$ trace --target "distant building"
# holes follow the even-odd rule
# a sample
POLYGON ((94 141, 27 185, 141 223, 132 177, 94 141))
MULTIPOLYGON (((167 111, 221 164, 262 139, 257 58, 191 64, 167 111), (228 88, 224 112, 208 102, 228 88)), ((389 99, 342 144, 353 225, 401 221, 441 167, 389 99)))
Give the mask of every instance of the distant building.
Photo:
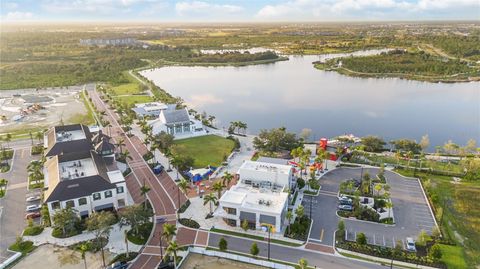
POLYGON ((268 226, 272 227, 274 232, 279 233, 283 232, 285 225, 285 216, 288 209, 289 193, 289 189, 295 185, 292 166, 286 165, 263 162, 245 161, 238 171, 239 182, 229 190, 225 192, 219 201, 220 206, 215 213, 216 216, 221 217, 229 225, 239 227, 245 221, 247 221, 251 229, 261 229, 262 226, 268 226))
POLYGON ((60 126, 53 127, 45 133, 45 155, 47 159, 44 166, 45 185, 44 202, 48 207, 52 218, 56 210, 68 207, 74 208, 81 217, 87 217, 93 212, 105 210, 115 211, 128 205, 128 195, 124 177, 116 167, 111 165, 114 159, 114 147, 109 141, 110 137, 106 136, 101 131, 92 134, 87 126, 78 124, 74 125, 60 126))
POLYGON ((197 120, 191 116, 188 112, 187 108, 181 108, 183 109, 165 110, 161 110, 158 119, 149 122, 149 125, 151 125, 153 134, 157 134, 163 131, 174 136, 177 139, 181 138, 185 138, 197 136, 206 135, 207 133, 201 121, 197 120))
POLYGON ((115 38, 113 39, 81 39, 80 42, 81 45, 85 45, 92 46, 92 45, 99 46, 108 46, 106 45, 115 46, 136 45, 140 43, 134 38, 115 38))
POLYGON ((165 104, 158 102, 150 102, 148 103, 143 103, 135 104, 135 105, 132 109, 136 114, 138 118, 151 117, 157 118, 162 110, 175 110, 176 108, 176 104, 165 104))

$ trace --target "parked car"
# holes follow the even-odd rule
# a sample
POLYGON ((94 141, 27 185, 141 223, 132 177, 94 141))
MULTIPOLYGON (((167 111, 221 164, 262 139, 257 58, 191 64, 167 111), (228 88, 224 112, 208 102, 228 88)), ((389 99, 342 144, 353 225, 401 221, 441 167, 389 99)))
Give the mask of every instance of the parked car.
POLYGON ((26 211, 28 212, 32 212, 37 211, 41 209, 41 206, 39 205, 30 205, 26 207, 26 211))
POLYGON ((31 196, 26 198, 27 203, 28 202, 32 202, 40 200, 40 196, 36 195, 37 196, 31 196))
POLYGON ((129 264, 125 262, 116 262, 112 264, 107 268, 112 269, 125 269, 127 268, 129 264))
POLYGON ((353 211, 353 206, 351 205, 339 205, 338 208, 339 210, 348 211, 353 211))
POLYGON ((406 250, 412 252, 416 252, 415 242, 413 238, 409 237, 407 237, 406 240, 406 250))
POLYGON ((353 205, 353 204, 352 200, 340 200, 339 204, 342 205, 353 205))
POLYGON ((40 212, 31 212, 33 213, 28 213, 25 215, 25 219, 32 219, 39 218, 41 216, 40 212))
POLYGON ((352 199, 344 195, 342 195, 338 197, 338 199, 340 203, 345 202, 349 204, 352 204, 353 200, 352 202, 352 199))

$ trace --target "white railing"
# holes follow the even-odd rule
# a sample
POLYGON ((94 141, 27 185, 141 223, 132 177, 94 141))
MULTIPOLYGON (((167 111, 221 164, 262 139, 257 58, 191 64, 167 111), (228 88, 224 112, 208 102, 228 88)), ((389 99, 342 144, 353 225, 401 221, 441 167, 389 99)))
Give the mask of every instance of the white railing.
MULTIPOLYGON (((14 252, 14 255, 10 256, 10 257, 0 264, 0 269, 3 269, 8 267, 9 265, 15 261, 22 255, 21 252, 14 252)), ((12 252, 14 251, 11 251, 9 249, 9 252, 12 252)))
POLYGON ((177 267, 177 268, 181 268, 183 261, 187 259, 188 253, 194 253, 203 255, 223 258, 238 261, 253 264, 269 268, 282 269, 294 269, 294 267, 292 266, 282 264, 248 257, 247 256, 224 252, 220 251, 210 250, 206 250, 205 248, 197 247, 189 247, 187 254, 177 267))

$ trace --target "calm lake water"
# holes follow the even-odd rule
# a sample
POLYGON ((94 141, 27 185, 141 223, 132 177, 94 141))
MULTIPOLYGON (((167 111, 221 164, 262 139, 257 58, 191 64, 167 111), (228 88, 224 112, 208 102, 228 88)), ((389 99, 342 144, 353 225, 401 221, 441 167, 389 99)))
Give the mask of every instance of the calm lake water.
POLYGON ((480 142, 480 83, 466 83, 446 84, 421 82, 396 79, 376 79, 354 78, 331 72, 320 71, 313 67, 312 62, 325 58, 325 56, 289 56, 290 60, 271 64, 240 67, 189 67, 175 66, 143 71, 142 74, 175 96, 180 96, 197 111, 215 115, 217 119, 217 127, 228 126, 229 122, 239 120, 248 123, 248 133, 257 133, 260 129, 284 126, 289 130, 298 133, 304 128, 313 129, 312 139, 352 133, 357 136, 372 134, 381 136, 386 139, 409 138, 419 141, 422 135, 429 134, 431 146, 440 145, 450 139, 460 144, 465 144, 468 139, 473 138, 480 142))

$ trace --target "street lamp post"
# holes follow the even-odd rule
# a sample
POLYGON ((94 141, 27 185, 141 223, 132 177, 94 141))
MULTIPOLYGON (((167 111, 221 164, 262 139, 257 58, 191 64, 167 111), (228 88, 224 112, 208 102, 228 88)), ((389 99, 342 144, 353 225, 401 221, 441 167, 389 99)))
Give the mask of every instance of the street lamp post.
POLYGON ((271 227, 267 225, 263 226, 262 225, 262 229, 267 232, 268 232, 268 245, 267 243, 268 247, 268 260, 270 260, 270 239, 271 227))

